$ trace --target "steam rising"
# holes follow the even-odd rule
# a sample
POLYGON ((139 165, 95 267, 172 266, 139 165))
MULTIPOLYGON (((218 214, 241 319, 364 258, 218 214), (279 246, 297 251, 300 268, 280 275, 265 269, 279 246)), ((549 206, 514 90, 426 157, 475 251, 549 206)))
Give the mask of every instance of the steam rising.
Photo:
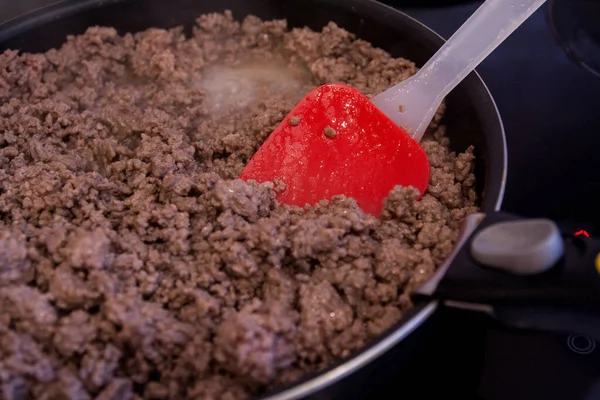
POLYGON ((282 61, 268 60, 251 60, 235 66, 215 65, 208 67, 203 71, 202 88, 205 92, 205 100, 213 116, 218 116, 230 111, 245 109, 255 103, 263 101, 274 95, 282 96, 296 103, 305 95, 306 85, 310 80, 310 72, 298 66, 290 66, 282 61))

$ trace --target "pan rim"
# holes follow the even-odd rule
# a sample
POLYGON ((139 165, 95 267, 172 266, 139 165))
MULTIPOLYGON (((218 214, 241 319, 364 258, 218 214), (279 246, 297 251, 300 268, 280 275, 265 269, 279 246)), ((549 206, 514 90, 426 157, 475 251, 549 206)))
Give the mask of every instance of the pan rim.
MULTIPOLYGON (((438 300, 432 299, 414 306, 415 313, 400 321, 356 353, 346 359, 341 360, 313 377, 279 390, 256 397, 262 400, 290 400, 308 396, 345 378, 381 356, 410 335, 432 316, 439 305, 438 300)), ((0 44, 26 31, 57 19, 68 17, 83 11, 104 6, 129 1, 127 0, 63 0, 10 19, 0 25, 0 44)), ((336 4, 336 6, 354 10, 356 6, 369 7, 371 15, 375 15, 380 19, 392 20, 396 23, 409 24, 441 45, 445 42, 444 38, 427 26, 409 15, 392 7, 373 0, 315 0, 324 3, 336 4)), ((489 111, 498 116, 497 122, 501 140, 496 151, 501 151, 501 176, 498 183, 496 197, 491 205, 494 212, 500 210, 504 197, 507 178, 507 147, 505 131, 496 102, 487 86, 477 71, 473 71, 479 89, 488 101, 489 111)))
POLYGON ((421 310, 412 316, 405 322, 401 323, 399 327, 381 335, 376 342, 365 347, 356 354, 332 369, 326 370, 320 373, 316 376, 308 380, 271 394, 267 394, 253 399, 270 400, 292 400, 306 397, 350 375, 382 355, 416 330, 433 315, 439 305, 439 300, 431 300, 424 305, 421 310))

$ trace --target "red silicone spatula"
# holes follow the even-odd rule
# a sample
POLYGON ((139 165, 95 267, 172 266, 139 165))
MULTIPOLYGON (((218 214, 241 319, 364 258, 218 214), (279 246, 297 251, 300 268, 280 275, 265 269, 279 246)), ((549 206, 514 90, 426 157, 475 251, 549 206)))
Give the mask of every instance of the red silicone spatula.
POLYGON ((342 84, 329 84, 314 89, 297 105, 268 138, 242 171, 240 178, 261 182, 279 180, 286 184, 286 189, 278 193, 278 201, 286 204, 302 206, 341 194, 354 198, 365 212, 378 216, 383 205, 382 201, 395 185, 412 186, 424 193, 429 181, 429 166, 426 154, 418 143, 444 97, 455 87, 492 51, 532 14, 546 0, 487 0, 425 65, 417 74, 369 100, 357 90, 342 84), (406 126, 410 134, 399 127, 406 126))
POLYGON ((423 193, 427 187, 429 176, 429 165, 426 155, 420 145, 374 106, 372 102, 357 90, 343 84, 328 84, 315 89, 303 98, 263 144, 239 176, 244 180, 252 179, 260 182, 278 179, 286 183, 286 189, 278 194, 279 203, 302 206, 341 194, 354 198, 365 212, 379 215, 382 205, 382 200, 396 184, 413 185, 423 193))

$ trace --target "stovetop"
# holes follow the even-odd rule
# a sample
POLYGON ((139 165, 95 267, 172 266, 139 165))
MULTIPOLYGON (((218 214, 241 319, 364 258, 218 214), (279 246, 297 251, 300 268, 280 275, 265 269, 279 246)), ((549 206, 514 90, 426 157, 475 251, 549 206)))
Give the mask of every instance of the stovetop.
MULTIPOLYGON (((509 166, 504 209, 528 217, 549 217, 557 220, 565 232, 585 230, 590 235, 600 234, 595 228, 600 226, 600 183, 600 157, 595 154, 600 148, 600 80, 568 60, 561 48, 552 37, 542 7, 477 69, 495 98, 504 122, 508 142, 509 166)), ((427 399, 454 396, 466 400, 596 400, 600 398, 600 344, 586 337, 509 331, 491 324, 483 318, 460 311, 445 309, 436 314, 442 328, 409 376, 403 375, 390 380, 389 385, 375 389, 373 399, 396 399, 408 393, 404 383, 413 382, 412 388, 419 388, 419 398, 427 399)), ((478 6, 478 1, 456 6, 425 8, 405 8, 406 4, 417 4, 412 0, 386 0, 421 21, 447 39, 478 6)), ((24 0, 20 2, 0 0, 0 20, 54 1, 50 0, 24 0)), ((450 4, 451 0, 432 2, 422 0, 421 4, 450 4)))
MULTIPOLYGON (((546 9, 542 7, 477 68, 497 103, 506 130, 509 162, 506 194, 502 209, 529 217, 548 217, 556 220, 564 233, 600 235, 600 157, 596 153, 600 147, 600 80, 570 61, 553 37, 546 21, 546 9)), ((588 337, 573 335, 554 335, 526 332, 513 332, 490 324, 485 320, 463 312, 447 310, 440 314, 445 329, 440 333, 438 344, 424 360, 424 376, 428 369, 435 371, 435 384, 423 382, 430 390, 421 398, 439 398, 451 395, 467 399, 498 400, 600 400, 600 344, 588 337)), ((481 2, 442 8, 404 9, 401 0, 389 0, 388 2, 411 15, 447 38, 462 24, 481 2)))
POLYGON ((420 354, 418 364, 410 366, 409 370, 388 373, 392 378, 374 391, 373 398, 383 400, 397 400, 401 394, 416 394, 407 398, 434 399, 457 398, 464 400, 600 400, 600 345, 587 337, 575 335, 555 335, 509 330, 493 325, 484 317, 452 309, 443 309, 436 314, 438 331, 426 351, 420 354))

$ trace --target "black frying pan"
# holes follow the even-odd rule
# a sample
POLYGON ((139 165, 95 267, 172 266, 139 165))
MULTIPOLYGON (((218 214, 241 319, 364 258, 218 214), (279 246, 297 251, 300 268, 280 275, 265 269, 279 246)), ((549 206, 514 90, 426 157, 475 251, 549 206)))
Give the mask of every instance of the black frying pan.
MULTIPOLYGON (((436 284, 422 290, 415 300, 415 307, 405 318, 360 352, 296 384, 262 396, 271 399, 315 398, 367 398, 378 378, 383 377, 390 364, 410 365, 428 340, 427 324, 440 302, 456 306, 489 312, 504 322, 517 327, 556 330, 577 330, 594 333, 599 321, 592 316, 599 310, 590 306, 600 304, 600 275, 593 267, 593 260, 600 247, 596 242, 566 242, 566 254, 555 268, 539 276, 523 278, 484 268, 475 264, 469 253, 469 246, 473 231, 466 229, 463 246, 454 254, 445 273, 436 284), (572 319, 556 319, 567 305, 572 319)), ((308 26, 318 31, 331 20, 395 56, 403 56, 421 65, 442 45, 443 39, 423 25, 404 14, 374 1, 366 0, 221 0, 217 3, 204 0, 70 0, 35 12, 0 26, 0 52, 10 48, 28 52, 40 52, 62 44, 67 35, 83 33, 89 25, 113 26, 121 33, 138 31, 151 27, 169 28, 178 25, 190 27, 195 17, 203 13, 231 9, 238 20, 250 13, 265 19, 286 18, 291 26, 308 26)), ((507 159, 504 132, 498 111, 490 94, 477 74, 472 72, 448 97, 445 122, 454 150, 463 151, 470 144, 475 145, 477 161, 475 170, 484 216, 476 217, 469 226, 477 231, 498 221, 517 218, 499 212, 505 184, 507 159)))

